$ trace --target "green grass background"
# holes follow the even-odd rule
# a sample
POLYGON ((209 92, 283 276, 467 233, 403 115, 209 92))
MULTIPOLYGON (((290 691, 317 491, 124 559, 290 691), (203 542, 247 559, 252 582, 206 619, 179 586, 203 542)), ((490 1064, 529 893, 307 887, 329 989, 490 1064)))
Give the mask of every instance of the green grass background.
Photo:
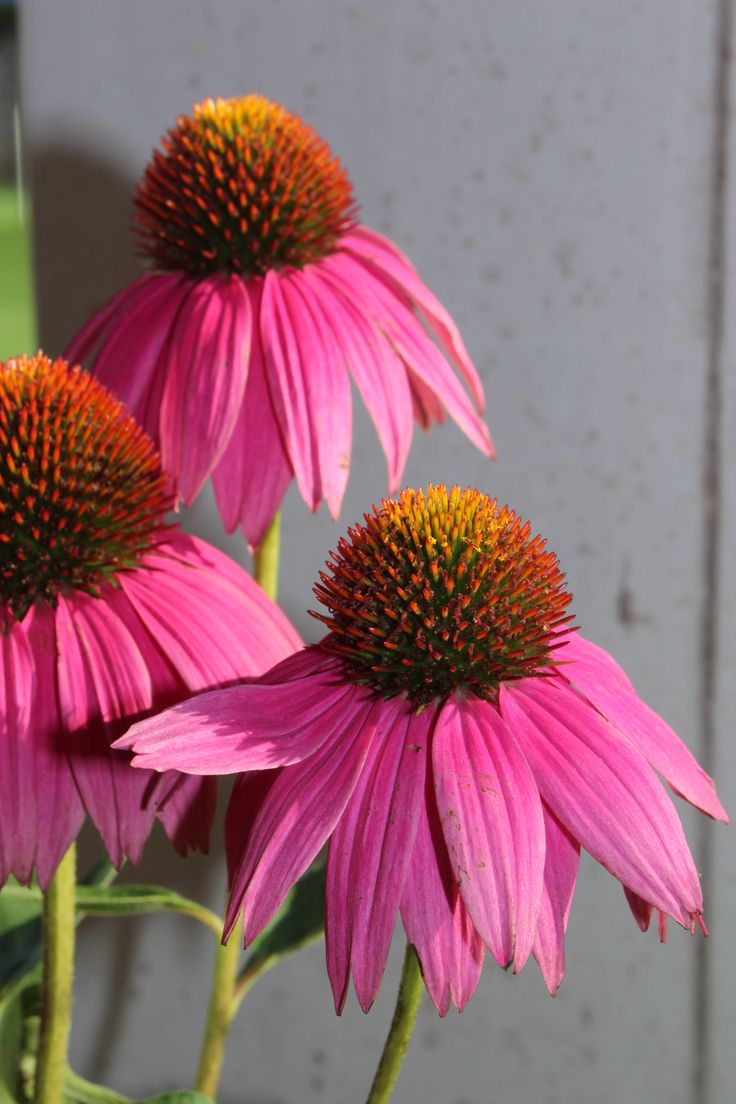
POLYGON ((35 351, 35 323, 32 292, 30 233, 27 215, 29 209, 27 199, 24 205, 26 217, 22 225, 19 219, 16 193, 13 185, 0 183, 0 360, 22 353, 31 353, 35 351))

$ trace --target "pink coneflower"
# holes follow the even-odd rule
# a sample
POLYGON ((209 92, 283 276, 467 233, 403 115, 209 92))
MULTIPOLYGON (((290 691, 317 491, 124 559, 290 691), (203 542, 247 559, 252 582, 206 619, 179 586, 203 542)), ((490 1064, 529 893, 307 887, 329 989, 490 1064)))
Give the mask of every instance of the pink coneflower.
POLYGON ((0 885, 10 873, 28 883, 34 868, 44 889, 88 813, 98 829, 111 860, 118 866, 125 855, 136 861, 157 816, 179 852, 207 846, 216 794, 211 780, 133 771, 126 755, 110 751, 110 743, 133 719, 177 702, 189 694, 259 672, 293 652, 301 643, 287 620, 248 575, 213 548, 162 524, 171 499, 155 448, 116 399, 84 371, 40 355, 0 362, 0 885))
POLYGON ((101 308, 76 336, 68 350, 69 359, 84 361, 123 401, 160 446, 163 465, 176 476, 178 497, 191 504, 210 474, 226 530, 242 528, 251 545, 259 544, 293 476, 309 508, 316 510, 324 497, 334 518, 338 515, 348 476, 351 448, 351 376, 371 416, 387 458, 390 493, 400 484, 415 421, 425 428, 449 414, 475 445, 492 456, 491 440, 482 418, 483 389, 454 322, 393 243, 357 223, 351 183, 326 144, 295 115, 259 96, 242 98, 204 102, 178 120, 145 170, 135 201, 134 226, 141 248, 155 271, 135 280, 101 308))
POLYGON ((360 1006, 368 1010, 379 988, 398 910, 418 955, 426 986, 441 1015, 452 1002, 461 1010, 476 988, 486 948, 500 965, 519 971, 533 952, 552 994, 564 975, 564 935, 582 846, 624 884, 640 912, 654 906, 691 931, 703 922, 700 883, 675 809, 654 771, 660 771, 676 792, 714 818, 727 820, 711 781, 671 729, 642 703, 613 659, 569 628, 568 595, 556 558, 513 512, 475 491, 436 487, 389 500, 341 540, 316 589, 330 632, 324 639, 247 684, 201 696, 137 725, 119 742, 137 753, 134 764, 194 772, 245 772, 236 785, 228 815, 231 894, 226 936, 242 910, 247 940, 253 939, 273 917, 284 896, 329 838, 326 883, 327 962, 337 1010, 343 1007, 351 971, 360 1006))

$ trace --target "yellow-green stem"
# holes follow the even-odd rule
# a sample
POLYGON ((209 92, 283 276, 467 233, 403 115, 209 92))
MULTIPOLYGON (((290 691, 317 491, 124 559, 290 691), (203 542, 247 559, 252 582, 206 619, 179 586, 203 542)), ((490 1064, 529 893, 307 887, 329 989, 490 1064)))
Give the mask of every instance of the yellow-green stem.
POLYGON ((390 1099, 411 1038, 423 989, 420 967, 415 951, 411 945, 407 946, 396 1005, 392 1022, 377 1071, 366 1104, 386 1104, 390 1099))
POLYGON ((200 1092, 214 1099, 220 1078, 229 1028, 237 1010, 234 997, 242 939, 242 929, 239 923, 232 933, 226 946, 217 944, 210 999, 195 1088, 200 1092))
POLYGON ((275 601, 277 595, 278 581, 281 517, 281 512, 277 512, 272 521, 261 544, 254 553, 254 576, 269 597, 275 601))
MULTIPOLYGON (((196 1082, 196 1089, 214 1099, 220 1078, 229 1028, 244 994, 237 991, 237 978, 239 957, 242 944, 242 928, 239 922, 225 946, 219 945, 216 952, 209 1005, 196 1082)), ((254 554, 254 573, 256 580, 268 596, 275 601, 277 595, 280 535, 280 513, 276 513, 263 541, 254 554)))
POLYGON ((71 1025, 71 1017, 75 932, 76 847, 73 843, 60 863, 44 896, 43 915, 43 955, 41 1027, 36 1071, 34 1104, 61 1104, 67 1064, 68 1043, 71 1025))

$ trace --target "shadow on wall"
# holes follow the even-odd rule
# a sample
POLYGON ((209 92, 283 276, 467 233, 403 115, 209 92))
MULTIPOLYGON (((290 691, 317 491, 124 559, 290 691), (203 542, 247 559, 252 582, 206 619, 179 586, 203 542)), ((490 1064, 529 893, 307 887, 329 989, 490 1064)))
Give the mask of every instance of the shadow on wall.
POLYGON ((33 259, 38 308, 39 343, 50 356, 58 355, 74 333, 107 298, 141 271, 135 258, 130 226, 135 181, 94 156, 89 150, 60 144, 39 148, 29 155, 28 167, 33 207, 33 259))

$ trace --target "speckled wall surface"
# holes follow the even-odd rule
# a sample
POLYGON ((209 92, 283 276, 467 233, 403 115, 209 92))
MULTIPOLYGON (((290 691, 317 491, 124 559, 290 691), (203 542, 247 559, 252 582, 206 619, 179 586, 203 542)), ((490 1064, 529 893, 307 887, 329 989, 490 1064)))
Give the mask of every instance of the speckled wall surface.
MULTIPOLYGON (((624 664, 638 689, 717 770, 724 802, 736 810, 734 715, 736 384, 730 256, 736 240, 728 170, 735 143, 727 120, 729 0, 465 0, 451 5, 420 0, 222 0, 24 1, 23 110, 35 202, 36 271, 43 345, 55 353, 89 312, 136 271, 127 232, 131 187, 163 130, 197 98, 259 90, 305 116, 350 168, 366 223, 395 237, 458 320, 485 382, 498 463, 486 463, 451 424, 414 441, 406 482, 457 481, 487 488, 523 511, 547 536, 567 569, 580 625, 624 664)), ((617 884, 590 861, 583 864, 568 936, 568 976, 557 999, 549 999, 533 964, 517 979, 488 965, 477 996, 462 1016, 442 1021, 425 1005, 399 1089, 402 1104, 589 1104, 653 1102, 719 1104, 731 1099, 736 982, 733 937, 736 873, 732 836, 684 813, 706 882, 707 945, 673 929, 666 948, 636 929, 617 884)), ((210 962, 209 939, 185 920, 158 918, 143 922, 88 923, 80 947, 72 1057, 78 1070, 134 1096, 188 1082, 194 1070, 210 962)), ((254 989, 233 1031, 220 1104, 351 1104, 364 1098, 393 1007, 397 958, 368 1017, 352 1001, 340 1021, 334 1016, 319 945, 254 989)), ((316 626, 306 615, 312 580, 340 532, 323 513, 313 518, 293 492, 285 510, 282 604, 303 633, 314 639, 316 626)), ((131 878, 159 879, 217 904, 225 886, 221 862, 177 859, 157 840, 131 878)), ((341 525, 356 519, 385 489, 385 465, 367 416, 356 410, 352 470, 341 525)), ((244 541, 224 538, 207 494, 183 521, 246 563, 244 541)))

